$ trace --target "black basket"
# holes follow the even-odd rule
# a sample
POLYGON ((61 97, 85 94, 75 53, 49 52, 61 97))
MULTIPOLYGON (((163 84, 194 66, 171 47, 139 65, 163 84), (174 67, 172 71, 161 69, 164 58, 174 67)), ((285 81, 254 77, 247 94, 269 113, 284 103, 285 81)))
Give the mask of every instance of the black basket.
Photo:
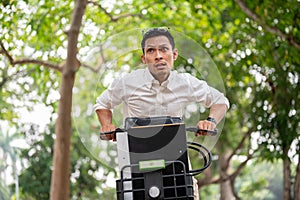
POLYGON ((166 162, 166 167, 163 169, 152 171, 138 173, 137 169, 139 165, 128 165, 124 167, 121 171, 121 178, 116 181, 117 193, 117 200, 128 200, 124 197, 131 196, 130 199, 137 200, 146 199, 144 200, 157 199, 186 199, 184 200, 194 199, 193 184, 192 174, 187 173, 185 165, 183 162, 176 160, 178 161, 170 161, 166 162), (149 196, 149 189, 154 186, 158 187, 160 191, 158 196, 154 198, 149 196), (124 177, 124 170, 130 170, 136 172, 131 174, 131 178, 124 177), (124 185, 130 185, 130 189, 124 187, 124 185))

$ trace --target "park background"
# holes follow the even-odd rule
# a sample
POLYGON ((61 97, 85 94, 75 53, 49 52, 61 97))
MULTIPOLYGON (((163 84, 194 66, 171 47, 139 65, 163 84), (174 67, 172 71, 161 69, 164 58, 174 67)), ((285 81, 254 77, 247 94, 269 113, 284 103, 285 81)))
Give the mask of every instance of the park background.
MULTIPOLYGON (((203 47, 214 62, 222 78, 226 95, 232 104, 226 116, 220 137, 212 149, 214 160, 211 167, 197 177, 201 199, 296 199, 300 200, 300 175, 299 148, 300 130, 299 126, 300 98, 299 88, 300 56, 300 0, 276 0, 272 1, 250 0, 191 0, 187 1, 135 0, 105 0, 101 1, 87 0, 64 1, 54 0, 2 0, 0 4, 0 132, 0 200, 17 199, 35 200, 52 199, 115 199, 114 179, 117 175, 115 164, 116 153, 112 143, 96 147, 88 143, 87 137, 97 141, 99 126, 98 121, 92 109, 95 99, 107 86, 110 80, 133 69, 140 64, 140 52, 128 50, 124 56, 117 47, 131 46, 122 40, 127 30, 140 30, 152 27, 168 27, 189 37, 203 47), (103 46, 111 36, 117 36, 122 33, 118 43, 113 43, 108 47, 103 46), (117 61, 110 63, 117 56, 117 61)), ((199 73, 196 66, 183 59, 178 62, 180 69, 202 78, 205 72, 199 73)), ((187 120, 199 115, 204 118, 207 113, 201 108, 198 113, 187 113, 187 120)), ((121 116, 116 116, 115 122, 120 122, 121 116)), ((141 32, 137 31, 135 37, 141 37, 141 32)))

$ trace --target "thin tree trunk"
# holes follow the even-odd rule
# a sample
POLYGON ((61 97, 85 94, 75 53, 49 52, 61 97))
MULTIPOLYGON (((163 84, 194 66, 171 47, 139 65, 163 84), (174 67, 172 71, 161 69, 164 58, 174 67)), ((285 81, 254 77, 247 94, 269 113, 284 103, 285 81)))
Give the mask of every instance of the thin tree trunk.
POLYGON ((219 168, 219 173, 222 179, 227 181, 222 181, 220 184, 220 195, 221 195, 220 199, 223 200, 231 200, 235 199, 235 197, 233 193, 232 194, 233 189, 231 187, 232 185, 230 181, 232 180, 228 179, 228 173, 227 175, 228 167, 229 167, 227 164, 228 155, 225 153, 219 153, 219 158, 218 162, 219 168))
POLYGON ((72 92, 74 84, 76 71, 79 67, 79 63, 76 57, 77 53, 77 47, 79 31, 80 30, 82 18, 84 14, 87 2, 87 0, 75 0, 75 7, 73 11, 70 29, 67 33, 68 37, 67 59, 62 71, 62 80, 60 88, 60 98, 58 108, 58 116, 55 127, 56 137, 54 148, 53 170, 51 180, 51 185, 50 200, 65 200, 69 199, 70 171, 70 152, 71 134, 72 128, 71 121, 72 99, 72 92))
MULTIPOLYGON (((283 200, 290 200, 291 198, 291 169, 290 170, 291 164, 290 159, 286 156, 286 157, 283 161, 283 166, 284 164, 283 168, 284 178, 284 187, 283 196, 283 200)), ((288 154, 284 154, 286 155, 288 154)))
POLYGON ((218 162, 218 169, 221 180, 226 180, 220 182, 220 199, 223 200, 231 200, 235 199, 235 197, 232 191, 234 191, 234 188, 231 187, 232 185, 230 181, 228 173, 230 166, 228 163, 228 161, 230 154, 223 151, 225 150, 222 149, 222 145, 218 144, 216 146, 218 153, 219 157, 218 162))
POLYGON ((202 176, 201 176, 202 178, 201 179, 197 179, 198 182, 199 192, 203 186, 210 184, 211 181, 213 177, 213 173, 211 165, 210 167, 209 167, 202 172, 202 176))
MULTIPOLYGON (((294 188, 295 200, 300 200, 300 161, 299 159, 297 166, 296 172, 295 183, 294 188)), ((300 154, 298 155, 299 157, 300 160, 300 154)))

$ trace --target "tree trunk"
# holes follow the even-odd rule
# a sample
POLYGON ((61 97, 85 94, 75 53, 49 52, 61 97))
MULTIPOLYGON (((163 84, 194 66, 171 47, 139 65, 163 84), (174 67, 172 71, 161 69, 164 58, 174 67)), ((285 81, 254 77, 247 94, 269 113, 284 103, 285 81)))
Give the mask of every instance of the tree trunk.
MULTIPOLYGON (((233 191, 232 184, 231 185, 230 179, 229 179, 225 181, 220 183, 220 199, 223 200, 232 200, 236 198, 232 192, 233 191)), ((219 172, 221 179, 226 179, 228 178, 228 174, 227 173, 228 169, 227 162, 228 156, 226 153, 222 153, 219 151, 220 152, 219 155, 218 166, 219 164, 219 172)))
POLYGON ((70 29, 67 33, 68 38, 67 59, 62 71, 62 80, 60 88, 60 95, 61 95, 58 106, 58 116, 55 127, 56 138, 55 140, 54 149, 53 170, 51 180, 51 185, 50 200, 65 200, 69 199, 70 165, 70 152, 71 134, 72 128, 71 121, 72 99, 72 92, 74 84, 76 71, 79 67, 79 63, 76 57, 77 53, 77 47, 79 31, 80 30, 82 18, 84 14, 87 2, 86 0, 75 0, 75 6, 73 11, 70 29))
MULTIPOLYGON (((299 159, 297 166, 296 173, 295 181, 294 190, 295 198, 293 199, 297 200, 300 200, 300 161, 299 159)), ((299 158, 300 159, 300 154, 298 154, 299 158)))
POLYGON ((231 185, 230 180, 228 180, 226 181, 221 183, 220 186, 220 190, 221 198, 219 199, 224 200, 234 200, 235 198, 233 194, 232 193, 231 185))
POLYGON ((291 171, 290 167, 291 163, 289 158, 288 157, 286 152, 286 157, 284 158, 283 163, 284 182, 283 184, 284 184, 283 196, 283 200, 290 200, 291 198, 291 171))
POLYGON ((54 146, 54 156, 52 177, 51 184, 51 199, 54 200, 62 199, 63 200, 67 200, 69 197, 69 191, 70 157, 70 151, 71 129, 71 115, 72 93, 72 89, 74 81, 75 74, 73 73, 67 76, 63 76, 61 87, 61 97, 59 102, 58 113, 58 117, 55 130, 56 132, 56 138, 54 146))
POLYGON ((221 181, 220 186, 220 199, 223 200, 231 200, 235 199, 235 197, 232 191, 234 191, 234 188, 232 188, 231 180, 227 178, 229 177, 228 173, 230 166, 227 161, 229 157, 228 153, 224 152, 224 150, 222 150, 222 146, 218 145, 216 145, 218 152, 219 157, 218 162, 218 167, 220 178, 223 180, 227 180, 225 181, 221 181))
POLYGON ((203 186, 210 184, 211 181, 213 177, 213 173, 211 165, 210 167, 209 167, 202 172, 202 176, 201 176, 202 178, 201 179, 197 179, 198 182, 199 192, 203 186))

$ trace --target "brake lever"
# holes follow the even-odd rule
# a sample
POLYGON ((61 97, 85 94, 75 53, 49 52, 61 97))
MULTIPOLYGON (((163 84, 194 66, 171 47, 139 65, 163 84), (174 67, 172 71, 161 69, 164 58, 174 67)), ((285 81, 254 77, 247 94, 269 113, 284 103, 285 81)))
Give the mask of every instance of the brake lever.
POLYGON ((218 134, 218 130, 217 128, 213 130, 198 129, 197 127, 188 127, 187 126, 186 131, 193 132, 196 134, 202 132, 206 133, 206 135, 214 136, 218 134))

